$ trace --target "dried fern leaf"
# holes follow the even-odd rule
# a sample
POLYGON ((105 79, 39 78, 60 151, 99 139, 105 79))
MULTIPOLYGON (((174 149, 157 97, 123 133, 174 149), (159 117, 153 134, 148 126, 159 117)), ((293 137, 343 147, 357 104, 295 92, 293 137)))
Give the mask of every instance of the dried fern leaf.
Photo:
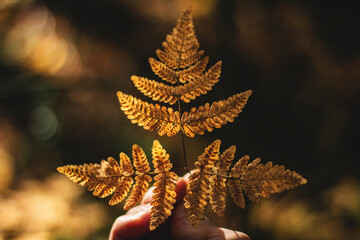
POLYGON ((256 203, 260 202, 261 198, 269 198, 272 193, 277 193, 297 187, 297 186, 305 184, 308 181, 300 175, 294 171, 286 170, 284 166, 274 165, 271 161, 264 165, 260 163, 260 158, 257 158, 252 162, 245 166, 246 163, 239 163, 238 167, 232 169, 231 173, 232 176, 237 177, 239 176, 238 180, 236 179, 235 181, 241 181, 236 184, 241 186, 248 198, 256 203))
POLYGON ((233 145, 221 154, 219 159, 216 163, 213 169, 214 175, 211 176, 209 180, 210 184, 209 186, 210 190, 209 192, 210 204, 214 212, 220 216, 223 216, 226 204, 226 196, 227 190, 226 186, 227 178, 222 177, 227 174, 235 155, 236 147, 233 145))
POLYGON ((179 82, 184 83, 192 81, 196 79, 205 71, 209 58, 208 56, 207 56, 202 59, 198 61, 193 65, 185 69, 178 72, 179 78, 179 82))
POLYGON ((196 170, 193 171, 189 177, 189 182, 187 186, 187 192, 184 198, 184 205, 188 215, 188 218, 191 224, 196 227, 201 219, 203 219, 205 210, 208 200, 208 194, 210 177, 211 175, 209 174, 214 166, 214 162, 218 160, 219 156, 219 150, 221 142, 220 140, 216 140, 206 148, 203 154, 198 157, 198 161, 195 162, 196 170))
POLYGON ((120 167, 116 160, 110 157, 106 160, 101 161, 101 165, 97 164, 71 165, 63 166, 56 169, 61 173, 62 173, 68 177, 73 181, 84 187, 87 187, 89 191, 93 191, 93 195, 98 197, 103 198, 115 192, 114 196, 110 201, 111 205, 115 204, 121 201, 126 195, 133 182, 133 180, 131 176, 134 172, 130 161, 125 154, 121 153, 120 156, 120 167))
POLYGON ((130 160, 128 156, 124 153, 120 153, 120 167, 123 172, 122 176, 119 182, 116 190, 112 198, 110 199, 109 204, 113 206, 121 202, 127 195, 133 182, 132 176, 130 176, 134 174, 134 170, 130 160))
POLYGON ((204 106, 200 106, 197 110, 196 108, 192 108, 190 112, 184 112, 181 118, 184 133, 189 137, 193 137, 197 134, 201 135, 205 133, 205 131, 211 132, 215 128, 220 128, 228 122, 233 122, 235 117, 240 113, 245 106, 252 92, 253 91, 249 90, 248 91, 241 93, 236 94, 232 96, 225 100, 214 102, 211 105, 207 102, 204 106))
POLYGON ((70 165, 62 166, 57 168, 57 171, 67 176, 69 179, 83 187, 88 187, 91 192, 96 186, 96 185, 99 181, 97 178, 98 174, 99 176, 99 171, 101 167, 99 164, 95 164, 91 163, 77 166, 79 165, 70 165))
POLYGON ((153 58, 149 58, 149 62, 152 69, 155 74, 159 76, 162 80, 168 82, 172 84, 174 84, 177 82, 178 78, 178 71, 176 71, 169 67, 164 64, 165 63, 160 62, 153 58))
POLYGON ((166 37, 166 41, 162 44, 165 51, 157 49, 156 53, 160 60, 168 66, 174 69, 185 68, 190 66, 196 62, 200 59, 204 52, 205 51, 197 51, 199 47, 199 44, 195 34, 194 25, 192 20, 191 11, 191 6, 188 6, 184 11, 178 20, 175 28, 173 28, 172 33, 166 37))
POLYGON ((207 94, 207 92, 211 90, 214 85, 218 82, 218 78, 220 77, 221 69, 222 62, 220 61, 213 66, 204 74, 200 76, 196 79, 182 86, 178 87, 179 89, 179 96, 182 101, 188 103, 192 100, 193 100, 197 97, 203 94, 207 94))
POLYGON ((132 152, 133 164, 137 171, 135 172, 138 174, 147 173, 151 170, 150 169, 149 163, 145 154, 145 153, 141 147, 136 144, 134 144, 132 148, 132 152))
POLYGON ((245 202, 242 183, 240 179, 241 175, 245 168, 249 160, 250 159, 248 155, 246 155, 240 159, 232 168, 230 174, 231 179, 228 180, 227 183, 229 190, 229 192, 233 200, 236 205, 243 209, 245 208, 245 202))
POLYGON ((170 54, 170 55, 187 54, 192 54, 196 53, 200 46, 200 45, 196 37, 195 32, 194 33, 192 37, 187 39, 191 41, 185 42, 183 41, 177 37, 172 35, 167 35, 166 37, 166 41, 163 42, 162 45, 166 53, 170 54), (183 43, 183 45, 180 44, 183 43))
POLYGON ((146 130, 153 131, 157 131, 160 136, 166 135, 171 136, 175 135, 180 129, 180 115, 178 111, 175 111, 171 108, 161 107, 157 104, 154 105, 140 100, 130 95, 125 94, 119 91, 117 93, 121 108, 133 124, 137 124, 142 127, 146 130))
POLYGON ((149 58, 149 62, 152 69, 154 73, 160 77, 163 80, 170 83, 175 84, 178 80, 182 83, 188 82, 196 79, 205 69, 209 59, 210 58, 206 57, 198 61, 193 65, 188 68, 185 69, 180 71, 176 71, 171 68, 167 66, 163 63, 158 61, 153 58, 149 58))
POLYGON ((128 210, 133 207, 137 205, 143 198, 148 189, 149 185, 152 180, 152 179, 149 175, 145 174, 141 174, 135 177, 135 183, 133 186, 130 196, 128 197, 124 206, 124 210, 128 210))
POLYGON ((169 86, 162 83, 159 83, 155 81, 147 79, 142 77, 132 76, 131 79, 136 87, 145 95, 151 98, 155 101, 160 101, 165 103, 174 104, 178 99, 176 95, 176 91, 179 88, 175 87, 169 86))
POLYGON ((178 57, 176 57, 165 52, 159 49, 155 51, 157 55, 160 59, 163 62, 168 66, 174 69, 184 68, 189 66, 193 64, 199 60, 202 56, 204 53, 203 49, 191 55, 188 55, 186 58, 185 55, 178 57))
POLYGON ((173 206, 176 202, 176 181, 178 180, 178 176, 173 172, 171 172, 172 164, 170 163, 169 156, 157 140, 156 139, 153 143, 152 153, 153 157, 153 164, 155 169, 155 173, 159 173, 154 177, 155 182, 154 185, 155 187, 153 191, 154 194, 151 202, 150 229, 151 231, 157 228, 160 224, 164 223, 167 218, 171 215, 171 211, 173 208, 173 206))
POLYGON ((135 178, 135 183, 133 186, 130 196, 128 197, 124 206, 124 210, 127 210, 138 204, 144 196, 147 190, 148 190, 149 184, 152 180, 152 178, 147 174, 150 170, 149 163, 144 152, 142 148, 135 144, 133 146, 132 156, 133 160, 133 164, 136 169, 136 174, 138 174, 135 178))
POLYGON ((202 94, 205 94, 212 89, 212 86, 217 82, 220 75, 221 67, 221 61, 220 61, 209 69, 204 75, 200 76, 196 79, 184 85, 174 87, 170 86, 145 78, 136 76, 132 76, 131 79, 136 87, 145 95, 152 98, 153 100, 171 104, 175 104, 179 97, 183 101, 188 103, 189 102, 202 94))

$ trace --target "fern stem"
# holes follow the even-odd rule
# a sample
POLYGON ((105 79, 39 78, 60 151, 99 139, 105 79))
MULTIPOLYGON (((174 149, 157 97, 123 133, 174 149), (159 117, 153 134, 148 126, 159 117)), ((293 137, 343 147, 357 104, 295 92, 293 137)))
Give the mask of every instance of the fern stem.
POLYGON ((188 168, 187 160, 186 155, 185 144, 184 135, 183 131, 181 131, 182 145, 184 158, 185 164, 185 169, 189 174, 190 170, 188 168))
MULTIPOLYGON (((239 177, 234 177, 217 173, 205 171, 200 171, 203 173, 211 175, 215 175, 228 179, 233 179, 243 181, 263 181, 276 180, 272 178, 257 178, 251 179, 239 177)), ((165 172, 167 171, 159 172, 151 171, 153 172, 141 173, 135 173, 125 176, 133 177, 134 177, 145 174, 150 175, 155 175, 163 173, 167 173, 165 172)), ((120 174, 122 175, 112 175, 102 176, 101 178, 121 177, 125 175, 120 174)), ((189 172, 192 170, 188 170, 189 172)))
MULTIPOLYGON (((186 154, 186 150, 184 136, 183 125, 181 119, 180 120, 181 133, 182 145, 184 159, 185 167, 186 172, 190 173, 188 166, 186 154)), ((180 71, 181 59, 183 44, 185 35, 183 33, 182 37, 181 44, 179 52, 179 59, 177 69, 177 71, 180 71)), ((178 96, 177 95, 178 109, 180 116, 182 115, 181 108, 180 97, 178 96)), ((180 80, 179 82, 180 76, 180 74, 178 74, 176 82, 177 86, 180 86, 180 80)))
POLYGON ((215 175, 228 179, 232 179, 245 180, 241 178, 242 177, 236 178, 228 175, 218 174, 220 173, 209 172, 205 171, 205 173, 211 175, 215 175))

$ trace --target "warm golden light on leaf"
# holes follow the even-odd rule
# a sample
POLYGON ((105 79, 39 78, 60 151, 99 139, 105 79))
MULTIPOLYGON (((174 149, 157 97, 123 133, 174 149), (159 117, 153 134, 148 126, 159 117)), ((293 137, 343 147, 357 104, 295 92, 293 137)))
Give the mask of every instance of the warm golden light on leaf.
POLYGON ((206 148, 203 154, 199 156, 198 160, 195 164, 196 168, 189 176, 189 183, 187 186, 187 193, 184 198, 185 202, 184 205, 188 213, 188 218, 191 224, 196 227, 204 217, 205 208, 209 200, 213 211, 220 216, 223 215, 226 204, 227 185, 228 185, 230 194, 234 201, 239 207, 244 208, 245 206, 244 192, 250 200, 259 203, 261 198, 269 198, 270 194, 277 193, 294 188, 300 185, 306 184, 307 180, 300 175, 293 171, 285 170, 284 166, 273 165, 271 161, 264 165, 260 163, 260 159, 258 158, 248 164, 249 156, 242 157, 230 170, 231 163, 237 147, 233 146, 226 150, 219 156, 220 140, 216 140, 206 148))
POLYGON ((109 203, 111 205, 117 204, 124 200, 132 187, 131 193, 124 206, 124 210, 127 210, 140 202, 144 196, 152 179, 149 175, 154 175, 154 197, 151 203, 150 230, 154 230, 161 224, 171 215, 171 211, 176 201, 176 195, 175 190, 178 177, 174 172, 170 171, 172 167, 169 156, 157 140, 153 141, 152 154, 154 168, 154 172, 150 172, 149 163, 143 150, 138 145, 134 144, 132 150, 133 163, 125 153, 120 153, 120 165, 114 158, 109 157, 107 161, 102 160, 100 164, 69 165, 60 167, 57 170, 65 175, 73 181, 84 187, 87 187, 89 191, 93 191, 93 195, 102 198, 114 193, 109 203), (134 180, 135 175, 135 183, 133 186, 134 180), (134 171, 135 166, 136 172, 134 171))
POLYGON ((175 135, 180 129, 187 137, 194 137, 211 131, 215 128, 220 128, 228 122, 233 122, 245 106, 252 92, 251 90, 237 94, 225 100, 206 104, 197 108, 192 108, 190 112, 181 113, 180 100, 187 103, 199 96, 208 93, 219 80, 222 63, 220 60, 203 74, 209 58, 207 56, 200 60, 204 52, 203 50, 199 50, 200 45, 196 36, 192 19, 190 4, 182 13, 171 33, 162 44, 164 51, 157 49, 156 53, 160 61, 150 58, 149 62, 153 72, 166 82, 178 85, 173 86, 136 76, 132 76, 131 79, 136 87, 145 95, 156 101, 172 104, 178 102, 178 111, 173 112, 172 108, 167 108, 163 106, 150 104, 136 98, 131 95, 127 95, 119 91, 118 96, 121 109, 132 122, 144 127, 144 129, 151 131, 157 131, 160 136, 166 135, 171 136, 175 135))

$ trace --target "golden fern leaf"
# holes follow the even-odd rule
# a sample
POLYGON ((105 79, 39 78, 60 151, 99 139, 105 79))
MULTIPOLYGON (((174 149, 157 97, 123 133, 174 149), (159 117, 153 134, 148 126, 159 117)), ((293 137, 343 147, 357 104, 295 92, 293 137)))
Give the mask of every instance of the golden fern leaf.
POLYGON ((109 202, 110 205, 115 205, 121 202, 127 195, 133 182, 133 179, 131 175, 135 173, 134 172, 133 167, 129 158, 125 153, 120 153, 120 167, 123 172, 122 176, 119 182, 116 190, 113 196, 109 202))
POLYGON ((248 155, 246 155, 240 159, 233 167, 230 173, 230 177, 232 177, 233 178, 229 179, 227 183, 229 190, 231 196, 236 205, 243 209, 245 208, 245 201, 243 191, 242 183, 240 179, 242 173, 249 160, 250 159, 248 155))
POLYGON ((176 202, 176 181, 178 180, 178 176, 173 172, 171 172, 172 164, 170 163, 169 156, 157 140, 156 139, 153 143, 152 153, 153 157, 153 164, 155 169, 155 173, 159 173, 154 177, 155 182, 154 185, 155 187, 153 191, 154 194, 151 203, 150 230, 154 230, 156 228, 161 224, 171 215, 171 211, 173 208, 173 206, 176 202))
POLYGON ((177 88, 179 87, 174 87, 170 86, 145 78, 136 76, 132 76, 131 79, 136 87, 145 95, 151 98, 155 101, 160 101, 166 103, 172 104, 176 103, 177 99, 177 95, 179 91, 175 91, 180 89, 177 88))
POLYGON ((160 136, 166 135, 171 136, 175 135, 180 129, 180 115, 178 111, 175 111, 171 108, 161 107, 157 104, 154 105, 140 100, 130 95, 125 94, 119 91, 117 93, 121 108, 133 124, 137 124, 142 127, 146 130, 153 131, 157 131, 160 136))
POLYGON ((245 158, 245 160, 240 160, 238 166, 235 165, 231 172, 231 176, 239 179, 233 179, 234 183, 238 191, 243 189, 246 194, 250 200, 256 203, 260 203, 260 198, 269 198, 270 194, 277 193, 297 187, 297 186, 305 184, 308 181, 300 175, 294 171, 286 170, 284 166, 274 165, 271 161, 264 165, 260 163, 260 158, 255 159, 255 160, 247 165, 246 164, 248 158, 245 158))
POLYGON ((132 148, 133 152, 132 150, 133 163, 137 171, 135 172, 138 174, 148 173, 150 170, 150 168, 149 163, 145 154, 145 153, 141 147, 136 144, 134 144, 132 148))
POLYGON ((196 79, 205 71, 209 58, 208 56, 207 56, 202 59, 196 62, 195 63, 195 64, 185 69, 178 72, 179 78, 179 82, 184 83, 192 81, 196 79))
POLYGON ((210 58, 206 57, 197 62, 193 65, 186 69, 180 71, 176 71, 171 68, 167 66, 163 63, 158 61, 153 58, 149 58, 149 62, 152 69, 154 73, 160 77, 161 79, 170 83, 175 84, 179 81, 182 83, 188 82, 196 79, 205 69, 209 59, 210 58))
POLYGON ((208 188, 211 174, 209 174, 214 166, 214 162, 218 160, 219 156, 219 150, 221 142, 220 140, 216 140, 206 148, 203 154, 198 157, 198 161, 195 162, 196 170, 193 171, 189 177, 189 182, 187 186, 187 192, 184 198, 185 203, 184 204, 186 210, 188 214, 188 218, 191 224, 196 227, 201 219, 203 219, 204 215, 205 208, 207 204, 208 196, 208 188))
MULTIPOLYGON (((180 54, 184 55, 185 54, 190 55, 196 53, 200 46, 198 40, 195 35, 194 26, 191 19, 191 16, 189 16, 192 25, 193 26, 186 31, 190 32, 190 37, 186 37, 185 35, 180 35, 180 37, 176 28, 180 28, 177 23, 176 27, 173 30, 171 34, 166 36, 166 41, 163 42, 162 45, 166 53, 176 56, 180 54)), ((179 17, 178 22, 181 21, 179 17)))
POLYGON ((178 99, 178 98, 187 103, 194 99, 202 94, 206 94, 218 80, 221 70, 221 61, 220 61, 209 69, 204 75, 200 76, 196 79, 184 85, 174 87, 170 86, 145 78, 136 76, 132 76, 131 79, 136 87, 145 95, 151 98, 156 101, 161 101, 165 103, 174 104, 178 99))
POLYGON ((174 69, 183 68, 187 67, 193 64, 199 60, 204 53, 204 51, 203 50, 196 52, 193 54, 186 57, 184 56, 180 56, 180 58, 165 52, 159 49, 155 51, 157 55, 160 59, 162 61, 168 66, 169 66, 174 69))
MULTIPOLYGON (((163 42, 162 45, 165 51, 165 53, 175 58, 179 58, 183 60, 186 56, 193 55, 197 53, 201 55, 205 52, 201 51, 198 52, 200 45, 194 31, 194 26, 192 22, 191 16, 189 16, 191 21, 192 27, 184 31, 189 32, 189 37, 187 37, 185 32, 182 34, 178 32, 179 25, 177 24, 173 30, 171 34, 166 36, 166 41, 163 42)), ((179 66, 174 63, 173 68, 178 70, 179 66)), ((163 52, 159 50, 155 53, 159 54, 159 51, 163 52)), ((178 20, 178 24, 180 20, 181 22, 181 17, 178 20)), ((184 68, 184 66, 180 66, 180 68, 184 68)))
POLYGON ((103 160, 101 161, 101 165, 97 164, 71 165, 63 166, 56 169, 65 175, 75 182, 82 186, 87 187, 89 191, 93 191, 93 195, 98 197, 103 198, 115 192, 114 196, 110 201, 111 205, 115 204, 121 201, 126 195, 129 189, 133 182, 131 175, 134 173, 130 160, 126 159, 126 155, 122 153, 120 156, 120 167, 116 160, 111 157, 109 157, 107 161, 103 160))
POLYGON ((199 47, 199 44, 195 34, 194 27, 191 14, 191 6, 188 6, 179 18, 175 28, 173 28, 172 33, 166 37, 166 42, 163 43, 164 51, 158 49, 156 53, 160 60, 168 66, 174 69, 185 68, 193 64, 198 61, 201 57, 205 51, 197 51, 199 47))
POLYGON ((227 178, 222 177, 226 175, 229 169, 234 158, 236 147, 233 145, 221 154, 219 159, 216 163, 213 169, 214 175, 211 176, 209 180, 210 184, 209 186, 210 190, 209 193, 210 203, 214 212, 220 216, 223 216, 226 204, 226 191, 227 193, 226 184, 227 178))
POLYGON ((136 172, 137 176, 135 178, 136 182, 133 186, 130 196, 128 197, 124 206, 124 210, 127 210, 131 208, 140 202, 143 197, 148 189, 149 184, 152 180, 152 178, 147 174, 150 170, 149 163, 144 152, 142 148, 135 144, 133 146, 132 156, 133 158, 133 163, 137 171, 136 172))
POLYGON ((145 174, 141 174, 135 177, 135 181, 136 181, 134 185, 130 195, 126 201, 125 205, 124 206, 124 210, 128 210, 136 205, 141 201, 145 194, 148 189, 149 184, 152 180, 152 179, 149 175, 145 174))
MULTIPOLYGON (((158 49, 156 52, 161 61, 150 58, 149 62, 153 71, 164 80, 178 86, 171 86, 141 77, 133 76, 131 78, 137 88, 145 95, 156 101, 173 104, 180 100, 187 103, 194 99, 202 94, 207 94, 219 80, 222 62, 220 61, 213 66, 204 73, 208 61, 208 57, 199 60, 204 51, 198 51, 199 45, 195 32, 191 14, 191 6, 188 6, 179 18, 175 28, 162 44, 164 51, 158 49), (186 83, 181 86, 180 83, 186 83)), ((157 130, 159 135, 173 136, 181 129, 183 133, 189 137, 194 137, 196 134, 201 135, 207 131, 211 132, 215 128, 220 128, 228 122, 233 122, 235 117, 241 112, 252 92, 250 90, 235 95, 225 100, 207 104, 198 108, 192 108, 190 112, 184 112, 181 117, 180 102, 178 112, 172 109, 150 104, 137 99, 129 95, 118 92, 118 96, 121 108, 132 122, 137 124, 147 130, 152 131, 157 130)))
POLYGON ((204 106, 200 106, 197 110, 196 108, 192 108, 190 112, 184 112, 181 118, 182 125, 184 133, 189 137, 193 137, 197 134, 202 135, 206 131, 211 132, 215 126, 215 128, 220 128, 228 122, 233 122, 235 117, 240 113, 245 106, 252 92, 253 91, 249 90, 248 91, 241 93, 236 94, 232 96, 225 100, 214 102, 211 105, 207 102, 204 106))
POLYGON ((177 83, 178 77, 178 71, 176 71, 169 67, 164 64, 165 63, 160 62, 153 58, 149 58, 149 62, 152 69, 155 74, 159 76, 162 80, 170 83, 173 84, 177 83))
POLYGON ((70 165, 62 166, 57 168, 57 171, 65 175, 71 180, 76 183, 77 183, 81 186, 89 188, 89 192, 95 189, 96 185, 99 181, 100 180, 96 178, 99 174, 99 169, 100 171, 101 167, 99 164, 95 164, 91 163, 77 166, 79 165, 70 165))

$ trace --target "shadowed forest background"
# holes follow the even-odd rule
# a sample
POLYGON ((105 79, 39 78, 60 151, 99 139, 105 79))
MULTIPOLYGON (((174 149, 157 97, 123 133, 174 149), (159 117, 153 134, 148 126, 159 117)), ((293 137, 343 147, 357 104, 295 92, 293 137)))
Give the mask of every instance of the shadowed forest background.
POLYGON ((156 57, 155 52, 175 25, 177 19, 187 4, 192 3, 195 29, 201 47, 210 58, 209 67, 222 59, 223 65, 220 80, 209 93, 184 106, 185 110, 205 103, 224 99, 236 93, 252 89, 253 93, 243 111, 235 121, 204 135, 185 139, 190 168, 206 146, 219 137, 222 141, 222 151, 232 145, 237 145, 236 161, 245 154, 283 165, 307 178, 308 183, 294 190, 277 194, 258 205, 248 202, 245 210, 238 209, 229 197, 224 217, 220 218, 208 211, 207 215, 215 225, 243 231, 254 239, 301 240, 354 240, 360 238, 360 182, 359 167, 360 149, 358 144, 360 115, 360 37, 358 8, 346 2, 317 1, 213 0, 152 0, 125 1, 117 0, 0 0, 0 239, 28 240, 33 239, 106 239, 113 221, 124 212, 121 204, 114 207, 107 205, 109 199, 99 199, 55 171, 57 166, 98 162, 110 156, 117 158, 120 151, 130 155, 132 144, 141 145, 150 159, 152 141, 157 138, 170 155, 175 170, 180 176, 185 174, 180 135, 164 138, 132 124, 120 110, 116 94, 118 90, 149 102, 133 85, 130 79, 132 74, 158 80, 148 64, 148 57, 156 57))

